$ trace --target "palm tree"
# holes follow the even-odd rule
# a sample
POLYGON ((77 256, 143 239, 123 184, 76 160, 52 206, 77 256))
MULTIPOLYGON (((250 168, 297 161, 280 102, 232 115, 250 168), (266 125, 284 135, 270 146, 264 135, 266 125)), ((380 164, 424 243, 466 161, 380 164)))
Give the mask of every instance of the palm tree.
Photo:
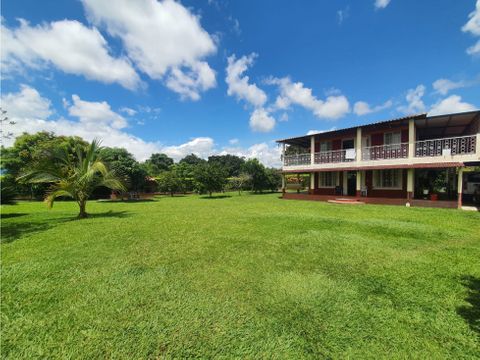
POLYGON ((86 205, 87 201, 95 189, 99 187, 106 187, 110 189, 124 191, 125 187, 116 171, 109 170, 104 162, 99 157, 100 143, 98 140, 94 140, 87 146, 76 145, 74 156, 65 149, 58 150, 48 155, 46 160, 33 165, 33 170, 21 176, 33 183, 48 183, 52 184, 45 198, 45 201, 50 209, 53 206, 55 199, 59 197, 69 197, 74 199, 78 203, 80 210, 78 218, 87 218, 86 205))

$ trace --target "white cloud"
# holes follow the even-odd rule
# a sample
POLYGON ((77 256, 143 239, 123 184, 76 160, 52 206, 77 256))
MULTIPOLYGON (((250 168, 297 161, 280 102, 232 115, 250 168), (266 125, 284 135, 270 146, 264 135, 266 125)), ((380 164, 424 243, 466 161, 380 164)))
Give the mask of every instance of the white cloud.
POLYGON ((386 8, 389 4, 391 0, 375 0, 375 4, 374 5, 376 9, 382 9, 386 8))
POLYGON ((199 19, 180 3, 172 0, 159 1, 153 0, 82 0, 89 20, 93 23, 105 28, 110 35, 121 39, 129 57, 133 60, 139 69, 153 79, 163 79, 167 74, 166 85, 172 90, 178 93, 184 98, 198 99, 200 92, 215 86, 214 72, 203 59, 217 51, 217 47, 211 35, 202 28, 199 19))
POLYGON ((424 112, 426 108, 424 103, 422 99, 425 93, 426 88, 423 84, 419 84, 416 88, 408 90, 406 96, 407 105, 399 107, 398 110, 408 114, 424 112))
POLYGON ((247 56, 244 56, 238 59, 233 55, 228 58, 228 64, 226 70, 226 82, 228 86, 227 92, 229 96, 235 96, 239 99, 245 100, 254 107, 261 107, 267 102, 267 94, 255 84, 249 83, 249 76, 242 76, 248 67, 252 65, 254 60, 257 55, 253 53, 247 56))
POLYGON ((1 105, 2 109, 7 111, 7 116, 10 118, 48 118, 52 113, 50 100, 42 97, 37 90, 26 85, 22 84, 18 93, 9 93, 1 96, 1 105))
POLYGON ((178 67, 173 67, 166 80, 166 86, 173 91, 179 94, 183 100, 188 98, 195 101, 200 99, 200 91, 205 91, 216 86, 215 72, 209 66, 206 62, 199 61, 194 63, 191 67, 184 70, 178 67))
MULTIPOLYGON (((6 130, 17 136, 24 132, 33 133, 40 131, 54 132, 58 135, 79 136, 88 141, 98 138, 102 140, 102 145, 110 147, 123 147, 133 154, 137 160, 144 161, 153 153, 165 153, 178 161, 192 152, 203 158, 216 154, 224 154, 229 153, 250 158, 256 157, 267 166, 280 166, 280 149, 274 145, 270 145, 266 143, 255 144, 247 148, 237 147, 224 147, 220 149, 216 148, 214 140, 209 137, 201 137, 193 138, 184 144, 165 146, 158 142, 149 142, 119 129, 125 125, 124 118, 112 111, 109 104, 105 102, 91 102, 83 100, 77 95, 72 95, 72 103, 67 103, 69 115, 79 120, 61 118, 49 119, 54 113, 52 109, 50 100, 45 98, 35 89, 26 85, 21 85, 20 91, 16 93, 8 93, 1 96, 1 107, 7 110, 8 117, 17 123, 12 126, 8 124, 6 130)), ((5 139, 2 145, 9 146, 13 145, 14 139, 5 139)), ((234 145, 238 144, 238 139, 231 139, 230 144, 234 145)))
POLYGON ((270 84, 278 85, 281 94, 276 98, 275 106, 279 109, 287 109, 291 105, 298 105, 312 111, 317 118, 332 119, 337 119, 347 114, 350 110, 349 102, 345 96, 341 95, 331 95, 326 98, 326 100, 321 100, 315 97, 312 93, 312 89, 304 87, 304 84, 300 82, 293 83, 287 76, 283 78, 273 78, 266 81, 270 84))
POLYGON ((214 146, 215 144, 213 139, 209 137, 196 137, 185 143, 177 146, 170 146, 162 147, 161 151, 171 157, 177 161, 190 154, 194 154, 202 158, 205 158, 214 153, 214 146))
POLYGON ((259 108, 254 110, 250 117, 249 125, 253 131, 262 132, 268 132, 272 130, 275 126, 275 119, 270 115, 268 111, 263 108, 259 108))
POLYGON ((364 115, 381 111, 390 107, 394 104, 393 103, 390 99, 383 104, 375 106, 372 108, 368 103, 363 101, 359 101, 354 104, 354 110, 353 108, 354 113, 360 116, 364 115))
POLYGON ((229 144, 234 145, 239 143, 239 139, 235 138, 229 140, 229 144))
POLYGON ((115 58, 110 55, 107 42, 97 29, 87 27, 78 21, 70 20, 57 21, 36 26, 31 26, 24 20, 20 19, 20 27, 13 29, 9 29, 2 23, 1 29, 2 51, 1 60, 2 72, 22 71, 23 66, 39 69, 52 65, 64 72, 70 74, 81 75, 90 80, 95 80, 105 83, 118 83, 127 89, 137 89, 141 84, 141 80, 126 57, 115 58))
MULTIPOLYGON (((78 121, 61 118, 49 120, 53 113, 50 100, 41 96, 37 90, 26 85, 22 85, 19 92, 4 94, 1 98, 2 108, 7 110, 8 117, 16 122, 14 126, 9 126, 8 131, 17 136, 24 132, 33 133, 40 131, 46 131, 53 132, 59 135, 72 135, 79 136, 90 142, 95 138, 100 138, 104 146, 116 147, 120 146, 124 147, 133 154, 139 160, 144 160, 149 157, 151 153, 161 151, 160 143, 148 142, 119 129, 127 124, 121 116, 113 112, 107 102, 89 102, 82 100, 76 95, 72 96, 73 105, 68 104, 68 110, 70 115, 78 118, 78 121)), ((6 146, 10 146, 15 139, 8 139, 2 143, 6 146)))
POLYGON ((221 155, 228 154, 232 154, 240 157, 244 157, 248 159, 257 158, 260 162, 269 167, 281 167, 280 155, 281 157, 281 148, 275 144, 263 143, 258 143, 260 144, 255 144, 247 148, 233 147, 227 147, 222 149, 219 153, 221 155))
POLYGON ((78 95, 72 95, 73 105, 68 108, 69 115, 79 118, 80 122, 86 124, 110 126, 116 129, 120 129, 127 126, 127 121, 119 114, 111 110, 110 105, 106 102, 93 102, 81 100, 78 95))
POLYGON ((472 104, 466 102, 462 102, 462 98, 457 95, 452 95, 434 104, 429 112, 429 116, 435 115, 451 113, 455 113, 476 110, 476 107, 472 104))
POLYGON ((459 81, 455 82, 451 80, 442 78, 435 81, 432 85, 435 91, 438 93, 442 95, 446 95, 449 91, 459 88, 465 87, 468 84, 464 81, 459 81))
MULTIPOLYGON (((480 36, 480 0, 477 0, 475 10, 470 13, 468 22, 462 27, 462 32, 468 32, 475 36, 480 36)), ((467 50, 468 55, 476 55, 480 54, 480 40, 478 40, 476 44, 471 46, 467 50)))
POLYGON ((280 122, 287 122, 289 119, 289 115, 285 112, 283 112, 279 119, 280 122))
POLYGON ((336 127, 332 127, 332 128, 325 130, 309 130, 306 134, 306 135, 310 135, 323 133, 336 130, 336 127))
POLYGON ((133 116, 137 114, 137 111, 128 107, 123 107, 119 109, 119 111, 125 113, 130 116, 133 116))
POLYGON ((467 54, 472 55, 479 55, 480 53, 480 40, 478 40, 476 44, 473 45, 468 48, 467 49, 467 54))
POLYGON ((480 36, 480 0, 477 0, 475 10, 470 13, 468 22, 462 27, 462 31, 465 32, 469 32, 474 35, 476 36, 480 36))

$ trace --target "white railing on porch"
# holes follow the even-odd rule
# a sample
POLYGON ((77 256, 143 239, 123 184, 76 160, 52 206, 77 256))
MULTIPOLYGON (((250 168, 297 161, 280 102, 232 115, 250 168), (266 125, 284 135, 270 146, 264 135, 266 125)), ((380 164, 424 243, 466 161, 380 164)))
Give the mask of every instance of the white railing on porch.
POLYGON ((419 141, 415 142, 415 157, 424 157, 448 155, 458 155, 471 154, 476 152, 476 135, 467 136, 435 139, 419 141))
POLYGON ((284 166, 291 166, 306 165, 310 165, 311 163, 311 154, 309 153, 305 153, 303 154, 295 154, 285 155, 283 160, 284 166))
POLYGON ((399 143, 397 144, 384 145, 365 147, 362 150, 362 160, 368 161, 369 160, 380 160, 391 159, 408 158, 408 143, 399 143))
POLYGON ((318 152, 314 154, 314 163, 316 164, 325 163, 329 163, 348 162, 356 160, 356 154, 355 149, 341 149, 343 150, 338 150, 326 151, 318 152))

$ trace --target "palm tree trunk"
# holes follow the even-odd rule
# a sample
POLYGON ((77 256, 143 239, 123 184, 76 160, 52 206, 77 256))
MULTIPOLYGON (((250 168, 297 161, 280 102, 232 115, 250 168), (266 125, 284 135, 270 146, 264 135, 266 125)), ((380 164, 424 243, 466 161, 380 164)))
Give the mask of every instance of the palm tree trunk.
POLYGON ((85 200, 81 200, 79 203, 80 211, 78 217, 81 218, 87 218, 88 215, 86 211, 86 202, 85 200))

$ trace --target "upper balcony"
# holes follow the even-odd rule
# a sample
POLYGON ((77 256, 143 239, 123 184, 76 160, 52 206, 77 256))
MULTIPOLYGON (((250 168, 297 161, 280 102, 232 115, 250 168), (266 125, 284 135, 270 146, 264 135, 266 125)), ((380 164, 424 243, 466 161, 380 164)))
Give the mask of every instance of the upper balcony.
POLYGON ((296 138, 281 140, 284 145, 283 166, 285 170, 308 169, 351 168, 353 167, 437 163, 457 161, 462 162, 480 162, 480 111, 429 117, 422 115, 405 118, 379 123, 296 138))

